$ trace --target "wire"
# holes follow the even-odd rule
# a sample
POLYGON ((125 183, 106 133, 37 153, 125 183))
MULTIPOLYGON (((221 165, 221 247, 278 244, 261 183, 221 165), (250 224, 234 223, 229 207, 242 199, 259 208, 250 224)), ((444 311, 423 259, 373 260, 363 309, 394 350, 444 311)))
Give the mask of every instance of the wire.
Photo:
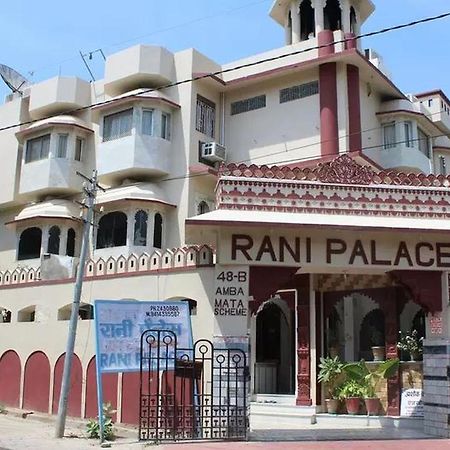
MULTIPOLYGON (((213 78, 228 73, 246 68, 252 67, 269 62, 277 61, 288 57, 303 54, 311 51, 329 47, 336 44, 348 42, 350 39, 343 39, 320 45, 315 46, 276 56, 228 68, 171 83, 155 88, 143 89, 139 94, 141 95, 174 87, 208 78, 213 78)), ((119 97, 110 99, 58 113, 46 116, 38 119, 34 119, 17 123, 12 125, 1 127, 0 132, 21 126, 28 125, 47 119, 61 115, 69 115, 78 113, 92 108, 116 103, 125 99, 134 97, 136 94, 130 94, 119 97)), ((450 12, 442 14, 387 28, 380 30, 359 35, 351 38, 358 40, 367 37, 383 34, 392 31, 406 28, 429 22, 446 18, 450 16, 450 12)))

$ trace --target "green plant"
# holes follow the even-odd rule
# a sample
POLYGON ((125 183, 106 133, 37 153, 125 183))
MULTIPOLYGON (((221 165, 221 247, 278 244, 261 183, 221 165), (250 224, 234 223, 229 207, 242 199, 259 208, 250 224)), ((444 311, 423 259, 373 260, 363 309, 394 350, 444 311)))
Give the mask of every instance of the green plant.
MULTIPOLYGON (((117 411, 112 408, 112 406, 110 403, 102 404, 103 422, 103 438, 106 440, 114 440, 115 436, 113 427, 114 423, 112 419, 113 414, 117 411)), ((100 438, 100 424, 97 415, 97 419, 89 419, 86 428, 88 435, 88 437, 93 439, 100 438)))
POLYGON ((349 378, 342 384, 338 390, 338 394, 340 399, 346 399, 354 397, 362 397, 364 393, 363 386, 354 379, 349 378))
POLYGON ((337 356, 333 358, 329 357, 321 357, 319 366, 320 370, 318 376, 318 382, 326 384, 328 391, 328 398, 337 398, 337 389, 339 384, 339 380, 343 378, 343 369, 344 365, 337 356))
POLYGON ((0 414, 6 414, 7 412, 5 407, 3 406, 5 405, 0 404, 0 414))
POLYGON ((399 341, 397 345, 397 349, 411 353, 416 353, 420 355, 423 351, 423 337, 418 338, 420 337, 416 329, 410 331, 405 333, 399 332, 399 341))
POLYGON ((381 380, 391 378, 397 372, 399 365, 399 359, 389 359, 377 365, 376 369, 370 370, 372 368, 363 360, 356 363, 349 363, 345 365, 343 369, 349 379, 354 381, 362 387, 362 395, 366 398, 375 398, 378 385, 381 380))

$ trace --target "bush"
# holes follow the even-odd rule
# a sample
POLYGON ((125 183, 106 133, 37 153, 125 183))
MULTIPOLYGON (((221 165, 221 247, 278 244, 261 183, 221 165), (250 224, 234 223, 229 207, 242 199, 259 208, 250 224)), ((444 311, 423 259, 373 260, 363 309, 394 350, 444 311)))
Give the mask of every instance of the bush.
POLYGON ((0 414, 6 414, 7 412, 5 407, 3 406, 5 405, 0 404, 0 414))
POLYGON ((347 379, 339 389, 339 398, 344 399, 355 397, 363 397, 364 393, 364 387, 354 379, 347 379))
MULTIPOLYGON (((105 403, 102 407, 104 427, 103 432, 103 438, 106 440, 114 440, 115 436, 113 427, 114 423, 112 419, 112 415, 117 411, 112 408, 112 406, 110 403, 105 403)), ((100 437, 100 424, 97 415, 97 419, 90 419, 87 424, 86 428, 89 438, 93 439, 97 438, 98 440, 100 437)))

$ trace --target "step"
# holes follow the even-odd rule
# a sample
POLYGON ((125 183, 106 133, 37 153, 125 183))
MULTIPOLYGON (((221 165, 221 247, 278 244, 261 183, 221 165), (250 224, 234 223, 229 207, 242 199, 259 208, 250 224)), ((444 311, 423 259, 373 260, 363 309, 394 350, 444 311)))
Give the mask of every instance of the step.
POLYGON ((423 417, 408 417, 386 416, 349 415, 345 414, 336 415, 332 414, 321 413, 316 415, 316 420, 318 425, 332 427, 337 426, 341 428, 346 426, 350 428, 355 427, 377 427, 397 429, 404 429, 423 430, 423 417))

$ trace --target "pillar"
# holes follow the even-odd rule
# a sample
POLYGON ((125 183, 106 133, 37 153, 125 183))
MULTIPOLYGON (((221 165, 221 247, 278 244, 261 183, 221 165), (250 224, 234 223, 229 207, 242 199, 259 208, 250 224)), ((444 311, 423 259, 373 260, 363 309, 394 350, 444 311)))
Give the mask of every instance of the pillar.
POLYGON ((338 112, 337 89, 337 70, 336 63, 327 63, 320 65, 319 70, 320 109, 321 154, 322 157, 326 156, 339 155, 338 125, 338 112))
POLYGON ((345 344, 345 353, 344 357, 345 361, 354 361, 355 357, 354 326, 354 300, 352 294, 344 298, 344 322, 345 344))
POLYGON ((292 21, 289 14, 286 16, 285 27, 285 41, 286 45, 291 45, 292 43, 292 21))
POLYGON ((294 44, 299 43, 301 39, 300 30, 300 25, 299 6, 297 2, 293 2, 291 6, 292 31, 292 44, 294 44))
POLYGON ((316 0, 314 5, 313 4, 315 15, 316 37, 321 32, 324 30, 324 10, 323 12, 324 7, 323 0, 316 0))
POLYGON ((349 152, 360 151, 362 147, 361 124, 360 86, 359 71, 358 66, 347 65, 347 83, 348 105, 349 136, 349 152))

